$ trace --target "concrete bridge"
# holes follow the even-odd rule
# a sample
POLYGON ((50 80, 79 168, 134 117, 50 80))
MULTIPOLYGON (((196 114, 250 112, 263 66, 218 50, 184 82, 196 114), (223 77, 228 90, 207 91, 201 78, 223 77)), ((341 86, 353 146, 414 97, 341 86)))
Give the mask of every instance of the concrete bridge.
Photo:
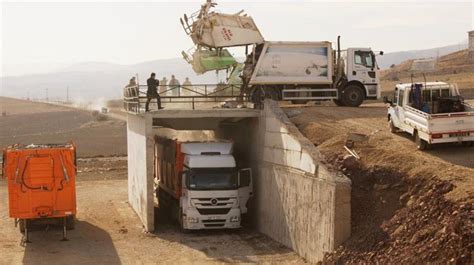
POLYGON ((192 140, 232 139, 235 143, 234 154, 244 167, 251 167, 254 173, 254 195, 249 206, 249 215, 253 220, 252 224, 258 231, 291 248, 310 262, 320 261, 325 253, 333 250, 350 236, 350 199, 351 183, 349 179, 340 173, 329 170, 321 161, 319 152, 309 140, 304 137, 288 119, 276 102, 267 99, 262 110, 244 109, 164 110, 142 113, 128 112, 127 117, 128 165, 128 186, 129 202, 143 223, 147 231, 155 231, 154 179, 155 173, 155 137, 177 138, 183 141, 192 140))

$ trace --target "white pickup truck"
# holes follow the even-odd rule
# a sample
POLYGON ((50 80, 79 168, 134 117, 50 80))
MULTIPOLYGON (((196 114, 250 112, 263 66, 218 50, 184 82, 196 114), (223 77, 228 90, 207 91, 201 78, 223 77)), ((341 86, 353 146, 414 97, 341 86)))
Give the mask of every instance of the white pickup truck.
POLYGON ((389 123, 390 131, 394 133, 398 131, 406 132, 414 136, 418 150, 424 150, 428 148, 433 144, 461 142, 466 145, 472 145, 474 141, 474 111, 473 107, 463 101, 459 94, 459 90, 453 85, 442 82, 427 82, 429 83, 410 84, 397 84, 395 88, 393 100, 389 100, 384 96, 384 102, 390 104, 387 117, 389 123))

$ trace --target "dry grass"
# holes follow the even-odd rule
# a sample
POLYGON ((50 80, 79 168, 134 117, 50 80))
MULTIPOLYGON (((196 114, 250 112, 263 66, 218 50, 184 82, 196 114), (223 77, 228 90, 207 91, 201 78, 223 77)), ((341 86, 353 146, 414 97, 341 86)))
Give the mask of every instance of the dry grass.
POLYGON ((415 75, 414 80, 418 82, 424 82, 423 74, 425 74, 427 81, 442 81, 457 84, 460 89, 474 89, 474 63, 468 61, 467 54, 468 56, 467 50, 463 50, 440 57, 433 71, 427 71, 423 72, 410 70, 414 60, 408 60, 390 69, 384 70, 381 71, 381 79, 382 91, 391 91, 397 83, 406 83, 411 82, 411 74, 415 75))

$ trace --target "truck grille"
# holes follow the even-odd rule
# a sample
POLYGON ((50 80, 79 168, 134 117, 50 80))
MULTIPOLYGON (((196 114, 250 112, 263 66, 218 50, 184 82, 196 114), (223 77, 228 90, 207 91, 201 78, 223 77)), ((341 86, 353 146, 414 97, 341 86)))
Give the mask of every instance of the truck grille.
POLYGON ((224 215, 228 214, 231 209, 232 208, 197 208, 198 212, 203 215, 224 215))
POLYGON ((236 198, 223 197, 221 198, 200 198, 192 199, 193 203, 197 208, 212 207, 217 207, 226 208, 230 207, 231 208, 236 201, 238 199, 236 198))
POLYGON ((213 220, 202 220, 203 223, 220 223, 224 222, 225 224, 226 220, 227 219, 217 219, 213 220))

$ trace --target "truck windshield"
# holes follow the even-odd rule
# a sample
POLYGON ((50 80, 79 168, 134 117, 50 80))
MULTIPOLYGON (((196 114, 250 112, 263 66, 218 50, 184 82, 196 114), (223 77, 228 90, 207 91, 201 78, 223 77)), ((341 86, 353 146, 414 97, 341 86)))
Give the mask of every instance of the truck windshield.
POLYGON ((354 60, 356 65, 357 64, 365 66, 368 68, 373 68, 375 64, 374 63, 374 59, 375 59, 372 52, 368 51, 355 51, 354 56, 354 60))
POLYGON ((238 188, 238 182, 237 171, 233 168, 201 168, 199 169, 191 169, 188 173, 187 177, 188 187, 191 190, 232 190, 238 188))

